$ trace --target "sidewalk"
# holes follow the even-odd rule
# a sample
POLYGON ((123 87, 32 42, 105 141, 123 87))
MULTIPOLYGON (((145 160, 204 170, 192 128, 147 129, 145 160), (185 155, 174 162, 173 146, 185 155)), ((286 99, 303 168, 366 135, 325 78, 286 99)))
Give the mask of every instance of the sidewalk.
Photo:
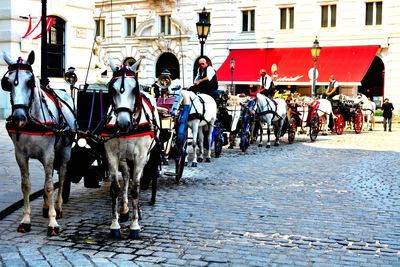
MULTIPOLYGON (((13 144, 5 128, 5 120, 0 120, 0 179, 1 183, 0 190, 0 220, 2 219, 15 209, 14 206, 20 207, 23 205, 22 198, 20 171, 15 159, 14 148, 13 144)), ((40 162, 36 160, 30 160, 30 165, 31 195, 34 193, 41 195, 39 191, 43 189, 44 183, 44 175, 43 168, 40 162)))

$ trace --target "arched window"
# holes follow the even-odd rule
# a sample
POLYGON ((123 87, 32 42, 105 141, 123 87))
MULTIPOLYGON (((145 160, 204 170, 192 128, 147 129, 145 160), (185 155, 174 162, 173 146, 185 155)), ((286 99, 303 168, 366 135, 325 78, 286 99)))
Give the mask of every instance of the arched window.
POLYGON ((59 17, 55 17, 56 19, 52 26, 47 34, 48 54, 48 77, 63 77, 65 70, 65 21, 59 17))

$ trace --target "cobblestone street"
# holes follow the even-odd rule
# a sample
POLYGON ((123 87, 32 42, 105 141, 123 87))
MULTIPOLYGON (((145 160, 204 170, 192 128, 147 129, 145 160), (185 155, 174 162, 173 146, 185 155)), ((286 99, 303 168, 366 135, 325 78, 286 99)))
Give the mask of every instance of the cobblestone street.
MULTIPOLYGON (((129 224, 123 223, 123 240, 110 239, 111 207, 109 192, 109 182, 104 181, 99 189, 84 188, 83 183, 73 184, 70 201, 64 205, 64 218, 57 220, 62 227, 59 237, 46 237, 47 220, 42 217, 42 197, 32 201, 32 232, 25 234, 17 233, 16 228, 21 218, 22 208, 0 221, 0 266, 145 266, 161 264, 167 266, 337 266, 400 266, 400 185, 399 181, 400 129, 397 123, 393 132, 383 132, 382 125, 376 125, 375 131, 355 135, 352 131, 340 136, 335 135, 319 136, 313 144, 306 135, 296 136, 295 144, 288 144, 285 135, 280 147, 262 148, 252 145, 246 153, 241 152, 238 147, 232 150, 224 148, 221 158, 213 158, 211 163, 200 163, 197 168, 185 167, 182 185, 174 185, 174 178, 163 175, 160 179, 156 205, 149 207, 150 190, 142 192, 142 228, 140 241, 127 239, 129 224)), ((163 172, 173 167, 163 167, 163 172)), ((15 187, 20 187, 17 180, 15 187)))

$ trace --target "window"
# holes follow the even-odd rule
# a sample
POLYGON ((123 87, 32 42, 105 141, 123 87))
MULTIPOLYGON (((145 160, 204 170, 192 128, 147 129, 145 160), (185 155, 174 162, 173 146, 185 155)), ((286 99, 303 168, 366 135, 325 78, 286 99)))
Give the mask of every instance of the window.
POLYGON ((324 5, 326 6, 321 6, 321 27, 325 28, 328 27, 336 27, 336 5, 324 5))
POLYGON ((105 38, 105 20, 103 19, 97 19, 96 21, 95 19, 96 27, 96 36, 100 36, 104 38, 105 38))
POLYGON ((294 7, 290 7, 288 8, 281 8, 280 11, 280 29, 284 30, 285 29, 293 29, 294 27, 294 7))
POLYGON ((125 17, 126 25, 126 35, 127 37, 134 36, 136 31, 136 17, 127 17, 126 19, 125 17))
POLYGON ((380 1, 378 2, 367 2, 366 5, 366 12, 365 25, 381 25, 382 23, 382 2, 380 1))
POLYGON ((161 15, 160 18, 160 33, 164 33, 166 35, 170 35, 171 33, 171 19, 170 15, 161 15))
POLYGON ((242 11, 242 31, 245 32, 254 32, 255 28, 255 10, 244 10, 246 11, 242 11))
POLYGON ((47 35, 48 63, 48 77, 63 77, 65 70, 65 58, 64 52, 65 42, 65 21, 59 17, 55 17, 56 19, 52 25, 47 35))

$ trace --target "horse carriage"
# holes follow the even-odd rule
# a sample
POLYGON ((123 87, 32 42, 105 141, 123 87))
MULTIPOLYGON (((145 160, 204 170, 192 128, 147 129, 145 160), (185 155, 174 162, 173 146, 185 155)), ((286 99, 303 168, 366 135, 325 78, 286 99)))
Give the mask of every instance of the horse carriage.
POLYGON ((298 98, 291 98, 291 97, 287 100, 288 106, 288 127, 287 127, 289 143, 293 143, 295 139, 296 132, 298 127, 300 127, 300 132, 307 132, 305 128, 308 127, 309 129, 308 133, 311 141, 315 141, 317 139, 320 129, 320 118, 318 114, 318 111, 320 104, 318 101, 312 101, 311 98, 304 97, 298 98))
POLYGON ((331 101, 333 110, 333 112, 336 117, 334 125, 334 131, 340 136, 344 131, 346 124, 353 128, 356 134, 361 133, 363 126, 363 112, 362 108, 363 102, 359 99, 351 99, 343 95, 339 95, 334 97, 331 101))

